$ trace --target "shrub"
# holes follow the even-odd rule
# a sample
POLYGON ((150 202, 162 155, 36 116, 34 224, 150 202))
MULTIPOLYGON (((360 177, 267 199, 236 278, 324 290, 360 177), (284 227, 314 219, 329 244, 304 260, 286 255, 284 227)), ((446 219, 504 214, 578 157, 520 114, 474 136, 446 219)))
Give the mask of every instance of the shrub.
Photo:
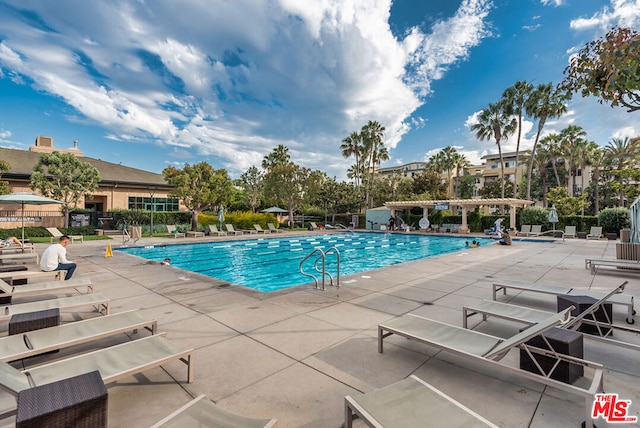
POLYGON ((614 208, 607 208, 601 211, 598 216, 598 222, 601 227, 602 225, 604 233, 618 233, 620 229, 630 227, 630 213, 629 209, 622 207, 618 207, 614 208))
POLYGON ((529 224, 534 225, 545 225, 548 223, 548 219, 549 213, 547 209, 537 206, 532 206, 524 209, 520 216, 520 223, 525 225, 529 224))

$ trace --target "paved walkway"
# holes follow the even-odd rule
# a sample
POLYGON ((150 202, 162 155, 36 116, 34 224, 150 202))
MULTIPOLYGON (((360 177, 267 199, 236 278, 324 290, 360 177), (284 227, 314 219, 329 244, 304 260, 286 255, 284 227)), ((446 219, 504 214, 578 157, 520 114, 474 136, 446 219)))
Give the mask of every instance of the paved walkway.
MULTIPOLYGON (((185 384, 186 372, 182 363, 172 363, 109 385, 109 419, 111 427, 147 427, 202 393, 224 408, 249 416, 278 418, 279 427, 340 427, 344 420, 344 396, 369 391, 414 374, 433 384, 486 418, 503 427, 578 427, 583 418, 583 400, 534 383, 511 378, 460 362, 456 357, 396 336, 385 340, 385 353, 377 353, 377 324, 409 312, 461 326, 461 306, 491 298, 491 284, 494 279, 515 279, 588 288, 610 288, 629 278, 628 292, 640 298, 640 282, 633 276, 600 272, 594 277, 584 267, 584 257, 615 257, 615 241, 571 240, 548 243, 514 241, 514 246, 489 245, 467 251, 344 277, 342 287, 320 292, 307 286, 264 294, 171 267, 156 265, 115 250, 112 258, 104 258, 107 241, 89 241, 68 246, 69 258, 78 262, 77 277, 91 278, 99 292, 113 299, 112 312, 137 309, 143 316, 158 319, 159 327, 171 341, 194 348, 195 383, 185 384)), ((632 401, 632 415, 640 415, 640 365, 637 352, 585 343, 585 358, 605 364, 605 389, 632 401)), ((520 325, 492 318, 482 322, 480 317, 469 326, 484 332, 505 337, 518 332, 520 325)), ((542 309, 555 310, 555 297, 527 293, 516 297, 512 291, 503 299, 542 309)), ((98 348, 148 334, 141 332, 99 342, 98 348)), ((28 364, 64 357, 70 350, 30 360, 28 364)), ((146 238, 139 244, 177 243, 170 238, 146 238)), ((63 322, 96 315, 89 312, 65 314, 63 322)), ((614 306, 614 320, 623 324, 626 312, 614 306)), ((512 351, 503 361, 517 366, 519 353, 512 351)), ((202 238, 183 238, 177 242, 191 242, 202 238)), ((39 253, 47 246, 39 243, 39 253)), ((6 405, 6 395, 0 403, 6 405)))

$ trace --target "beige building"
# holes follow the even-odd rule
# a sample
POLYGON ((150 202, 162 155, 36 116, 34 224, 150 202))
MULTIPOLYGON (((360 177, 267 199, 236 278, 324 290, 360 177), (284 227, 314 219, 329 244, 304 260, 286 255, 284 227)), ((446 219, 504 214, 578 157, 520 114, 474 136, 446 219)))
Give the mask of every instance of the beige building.
MULTIPOLYGON (((141 209, 150 210, 153 201, 153 212, 184 210, 177 198, 170 198, 168 194, 172 188, 164 179, 162 175, 100 160, 84 156, 74 140, 74 147, 65 149, 54 148, 52 137, 37 136, 35 145, 30 147, 28 151, 4 148, 0 148, 0 158, 10 165, 10 170, 2 175, 2 180, 8 181, 10 192, 34 192, 29 186, 32 171, 39 159, 40 153, 62 152, 75 154, 81 161, 93 165, 99 172, 101 178, 99 185, 90 198, 80 200, 77 207, 96 211, 97 215, 116 209, 141 209)), ((39 215, 25 215, 25 226, 62 226, 63 222, 59 205, 45 205, 41 206, 24 206, 27 212, 38 212, 39 215), (26 220, 33 217, 31 222, 26 220)), ((19 209, 11 205, 0 205, 0 228, 14 228, 22 223, 9 220, 19 215, 19 209)))

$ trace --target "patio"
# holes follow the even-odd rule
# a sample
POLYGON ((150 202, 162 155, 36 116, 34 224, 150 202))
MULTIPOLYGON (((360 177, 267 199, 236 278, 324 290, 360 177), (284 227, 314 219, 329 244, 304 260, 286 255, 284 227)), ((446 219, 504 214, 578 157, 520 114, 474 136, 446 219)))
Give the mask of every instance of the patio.
MULTIPOLYGON (((114 257, 105 258, 106 241, 89 241, 68 246, 68 259, 78 262, 77 278, 92 278, 96 291, 112 299, 112 312, 137 309, 143 317, 157 319, 159 328, 173 342, 195 348, 194 358, 195 382, 186 384, 184 370, 178 362, 109 385, 109 426, 148 427, 201 393, 225 409, 248 416, 278 419, 278 427, 340 427, 344 421, 344 395, 354 395, 393 383, 413 373, 501 427, 577 427, 584 420, 582 400, 532 382, 506 376, 461 362, 458 358, 399 337, 387 338, 383 355, 377 352, 377 324, 408 312, 462 326, 462 305, 490 298, 492 279, 512 279, 598 288, 612 288, 627 278, 630 282, 625 291, 640 298, 640 284, 635 277, 611 272, 592 274, 584 266, 584 258, 615 257, 615 241, 573 240, 550 243, 514 241, 511 247, 492 245, 341 278, 343 286, 321 292, 307 286, 265 294, 171 267, 153 264, 114 250, 114 257)), ((585 341, 585 359, 605 364, 605 392, 617 392, 621 398, 632 401, 631 415, 640 415, 640 369, 637 353, 585 341)), ((471 318, 470 328, 506 338, 518 331, 521 325, 498 319, 471 318)), ((525 293, 514 298, 512 302, 555 312, 556 297, 525 293)), ((143 331, 97 342, 97 346, 106 346, 149 334, 143 331)), ((29 364, 61 358, 73 351, 67 350, 29 360, 29 364)), ((97 316, 94 312, 66 313, 62 321, 97 316)), ((143 245, 176 242, 165 238, 147 238, 138 242, 143 245)), ((1 392, 0 408, 12 407, 12 398, 1 392)), ((625 312, 614 308, 614 321, 624 325, 625 312)), ((517 367, 519 354, 514 350, 504 360, 517 367)), ((191 242, 226 238, 188 238, 191 242)), ((0 426, 12 426, 11 419, 0 421, 0 426)), ((38 243, 37 250, 40 254, 47 245, 38 243)), ((602 419, 597 426, 608 426, 602 419)))

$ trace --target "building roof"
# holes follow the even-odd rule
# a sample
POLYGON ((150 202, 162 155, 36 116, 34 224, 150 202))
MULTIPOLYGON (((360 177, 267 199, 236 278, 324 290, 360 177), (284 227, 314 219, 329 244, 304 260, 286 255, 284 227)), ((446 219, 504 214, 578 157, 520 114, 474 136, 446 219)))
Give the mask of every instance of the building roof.
POLYGON ((482 198, 480 199, 461 199, 439 200, 407 201, 402 201, 386 202, 384 205, 389 208, 400 209, 406 209, 416 207, 433 208, 435 204, 448 203, 453 206, 471 207, 493 205, 506 205, 520 207, 525 207, 534 203, 534 201, 511 198, 482 198))
MULTIPOLYGON (((78 156, 80 161, 90 163, 99 171, 101 179, 100 185, 114 185, 116 184, 134 186, 154 186, 171 188, 162 175, 142 170, 108 162, 88 157, 78 156)), ((9 163, 10 167, 9 171, 3 174, 3 179, 30 179, 33 169, 40 157, 41 153, 29 151, 4 148, 0 148, 0 159, 9 163)))

